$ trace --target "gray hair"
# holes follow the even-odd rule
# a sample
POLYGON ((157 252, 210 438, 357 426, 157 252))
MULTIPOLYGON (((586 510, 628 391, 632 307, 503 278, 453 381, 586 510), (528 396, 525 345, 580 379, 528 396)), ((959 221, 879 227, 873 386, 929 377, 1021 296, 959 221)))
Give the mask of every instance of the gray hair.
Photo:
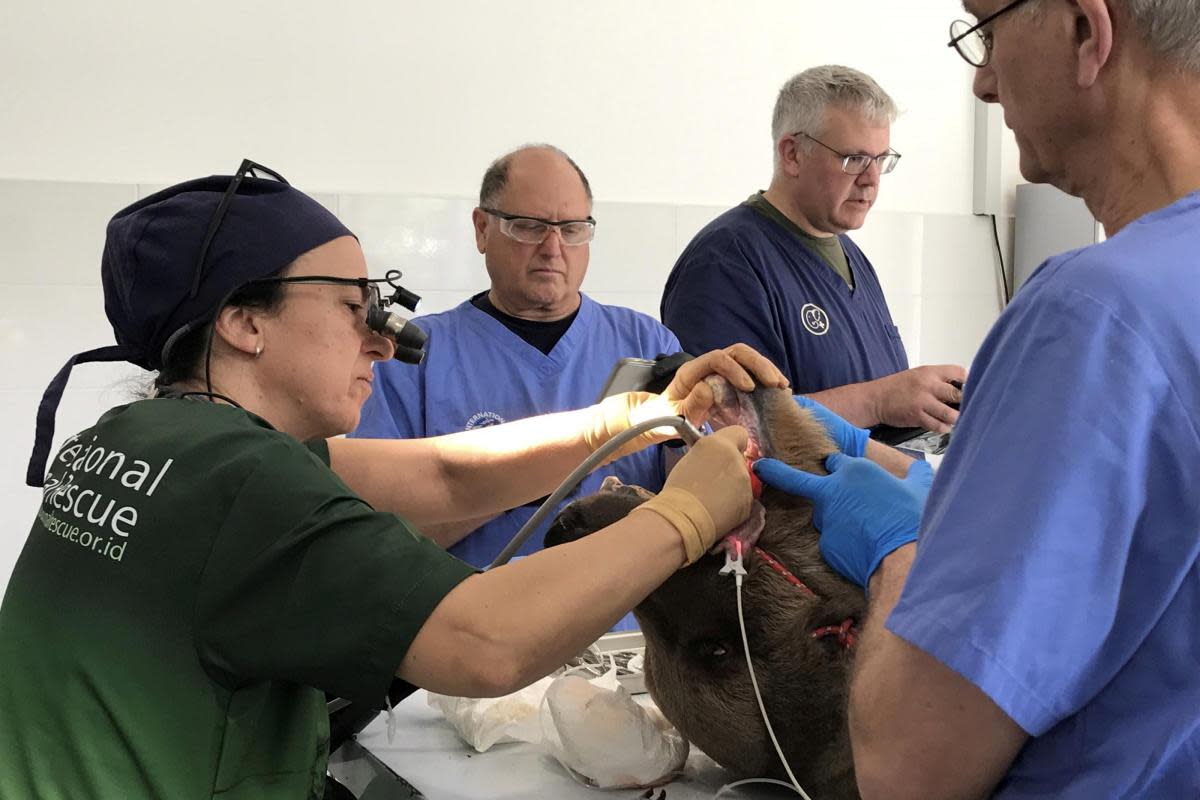
MULTIPOLYGON (((1200 74, 1200 4, 1193 0, 1120 0, 1119 4, 1128 16, 1135 34, 1145 45, 1151 54, 1161 59, 1180 71, 1200 74)), ((1035 0, 1018 8, 1018 14, 1040 17, 1046 11, 1040 0, 1035 0)))
POLYGON ((512 161, 516 155, 529 150, 538 149, 548 150, 557 154, 566 160, 579 176, 589 203, 593 200, 590 184, 585 174, 572 158, 560 149, 544 142, 524 145, 498 158, 489 165, 482 178, 479 200, 480 208, 494 208, 507 184, 509 171, 512 161))
MULTIPOLYGON (((784 136, 802 131, 818 136, 824 123, 826 110, 832 106, 860 112, 869 120, 882 124, 891 124, 899 112, 894 101, 871 77, 855 69, 838 65, 824 65, 808 69, 790 78, 779 91, 772 119, 772 134, 776 167, 779 161, 778 143, 784 136)), ((802 146, 811 153, 813 142, 804 139, 802 146)))
POLYGON ((1193 0, 1124 0, 1123 4, 1132 21, 1134 27, 1151 52, 1183 71, 1200 74, 1200 4, 1193 0))

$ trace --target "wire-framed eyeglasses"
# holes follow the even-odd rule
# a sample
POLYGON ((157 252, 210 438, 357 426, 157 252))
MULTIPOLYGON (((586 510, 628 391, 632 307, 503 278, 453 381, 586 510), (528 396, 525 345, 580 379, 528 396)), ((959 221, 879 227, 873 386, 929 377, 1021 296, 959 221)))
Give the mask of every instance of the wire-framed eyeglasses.
POLYGON ((576 246, 586 244, 594 238, 596 220, 590 216, 581 220, 571 220, 555 221, 534 217, 510 214, 492 208, 480 207, 482 211, 499 219, 499 227, 502 233, 516 241, 527 244, 542 244, 553 230, 557 230, 563 245, 576 246))
POLYGON ((973 25, 965 20, 956 20, 951 23, 950 30, 951 39, 947 46, 954 48, 962 58, 974 67, 981 68, 987 65, 990 61, 993 43, 991 28, 985 30, 994 20, 1023 4, 1027 0, 1014 0, 1007 5, 973 25))
POLYGON ((814 142, 838 156, 842 159, 842 172, 851 175, 861 175, 869 169, 872 163, 878 165, 880 174, 887 174, 894 170, 901 158, 901 154, 890 149, 886 152, 878 155, 843 153, 803 131, 797 131, 792 136, 802 136, 814 142))

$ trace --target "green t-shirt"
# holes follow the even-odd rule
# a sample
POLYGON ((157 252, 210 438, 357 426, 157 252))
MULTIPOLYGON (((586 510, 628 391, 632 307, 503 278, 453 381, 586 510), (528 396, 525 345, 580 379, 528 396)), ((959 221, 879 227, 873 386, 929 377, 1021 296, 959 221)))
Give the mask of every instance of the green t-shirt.
POLYGON ((816 237, 801 228, 767 200, 763 192, 759 191, 749 197, 744 203, 756 212, 780 225, 822 260, 842 278, 852 290, 855 286, 853 274, 839 236, 816 237))
POLYGON ((451 589, 473 572, 392 514, 375 512, 330 471, 325 443, 307 447, 240 408, 186 400, 153 398, 110 410, 95 426, 69 439, 51 464, 41 507, 0 606, 0 798, 289 798, 322 797, 328 741, 324 691, 379 706, 397 666, 428 615, 451 589))

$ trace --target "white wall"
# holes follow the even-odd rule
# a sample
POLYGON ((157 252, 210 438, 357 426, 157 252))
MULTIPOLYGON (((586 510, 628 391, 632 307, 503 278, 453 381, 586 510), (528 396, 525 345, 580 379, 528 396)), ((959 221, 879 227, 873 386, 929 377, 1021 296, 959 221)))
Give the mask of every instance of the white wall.
POLYGON ((847 0, 834 6, 812 0, 755 0, 739 3, 693 0, 498 3, 367 0, 337 4, 315 0, 164 2, 144 0, 9 2, 0 5, 0 177, 169 184, 183 177, 232 170, 244 154, 284 171, 295 184, 316 189, 470 195, 485 164, 500 151, 533 138, 556 142, 586 166, 601 197, 626 201, 728 204, 768 178, 771 153, 769 123, 774 94, 786 78, 803 67, 830 61, 850 64, 876 75, 904 108, 893 142, 905 158, 879 202, 882 209, 946 213, 970 212, 971 113, 968 66, 945 46, 949 21, 963 12, 955 0, 897 4, 891 0, 847 0))
MULTIPOLYGON (((0 4, 0 410, 13 432, 0 464, 0 585, 4 584, 31 522, 38 492, 22 486, 35 409, 45 384, 70 353, 112 342, 102 310, 98 266, 105 222, 116 210, 161 185, 204 174, 230 172, 245 155, 275 168, 334 208, 362 238, 372 269, 400 266, 426 299, 422 312, 445 308, 485 285, 470 235, 468 215, 482 170, 495 155, 528 140, 550 141, 569 151, 590 175, 601 221, 585 291, 656 315, 661 284, 683 244, 711 217, 766 185, 771 167, 770 112, 777 87, 794 72, 817 63, 843 62, 873 73, 904 108, 891 140, 904 157, 857 240, 875 262, 914 363, 968 362, 999 308, 990 222, 971 213, 972 113, 969 69, 945 45, 948 21, 962 12, 955 0, 898 5, 890 0, 849 0, 836 6, 802 0, 551 3, 417 2, 373 0, 340 5, 316 2, 13 2, 0 4)), ((100 410, 128 398, 131 367, 90 365, 76 371, 59 414, 56 440, 94 420, 100 410)), ((1014 183, 1011 146, 1005 175, 1014 183)))

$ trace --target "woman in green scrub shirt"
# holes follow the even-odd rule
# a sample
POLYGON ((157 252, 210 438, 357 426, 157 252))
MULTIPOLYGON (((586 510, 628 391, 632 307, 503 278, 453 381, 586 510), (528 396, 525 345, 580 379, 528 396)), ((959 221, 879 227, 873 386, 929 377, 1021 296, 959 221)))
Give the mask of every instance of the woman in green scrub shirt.
POLYGON ((325 692, 379 706, 394 675, 436 692, 468 696, 504 695, 548 673, 588 645, 679 567, 693 560, 749 513, 750 493, 740 428, 704 438, 674 469, 661 495, 604 533, 480 574, 418 534, 420 526, 493 514, 544 495, 591 452, 656 404, 700 423, 712 399, 702 378, 715 371, 739 386, 786 383, 776 369, 747 347, 708 354, 686 365, 663 396, 621 395, 592 408, 427 440, 379 441, 333 438, 354 428, 372 385, 372 363, 393 357, 396 343, 368 325, 375 301, 359 242, 332 214, 285 182, 248 176, 247 166, 236 175, 201 179, 168 188, 120 212, 110 223, 102 263, 105 304, 118 344, 73 357, 45 393, 30 479, 44 495, 0 610, 0 797, 322 798, 328 739, 325 692), (126 360, 159 373, 157 397, 112 409, 49 456, 54 410, 75 362, 126 360))

